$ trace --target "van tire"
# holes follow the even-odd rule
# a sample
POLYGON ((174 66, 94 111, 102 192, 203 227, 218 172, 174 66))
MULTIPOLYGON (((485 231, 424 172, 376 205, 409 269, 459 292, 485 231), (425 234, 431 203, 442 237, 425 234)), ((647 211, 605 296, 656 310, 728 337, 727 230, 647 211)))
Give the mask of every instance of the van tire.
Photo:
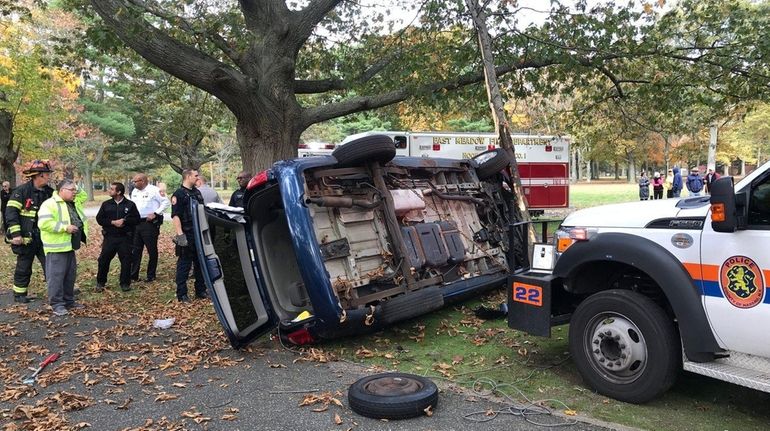
POLYGON ((386 163, 392 160, 396 154, 396 149, 393 141, 388 135, 371 135, 358 138, 336 148, 331 154, 338 160, 338 165, 342 167, 359 165, 363 163, 371 162, 386 163))
POLYGON ((644 403, 659 396, 673 385, 680 368, 680 348, 678 335, 673 321, 656 302, 641 294, 630 290, 613 289, 594 294, 581 303, 574 312, 570 322, 569 339, 569 348, 576 366, 584 381, 597 392, 621 401, 632 403, 644 403))
POLYGON ((379 312, 374 315, 375 322, 388 325, 422 315, 429 311, 440 309, 444 306, 444 300, 443 295, 438 287, 430 287, 401 295, 383 302, 379 312))
POLYGON ((431 409, 435 409, 438 401, 438 388, 432 381, 424 377, 405 373, 383 373, 361 378, 350 386, 348 392, 348 402, 351 409, 355 412, 363 416, 376 419, 405 419, 427 414, 431 409))
POLYGON ((490 150, 479 154, 472 159, 476 164, 476 172, 479 180, 485 180, 495 175, 511 163, 511 159, 508 153, 505 149, 499 148, 498 149, 490 150))

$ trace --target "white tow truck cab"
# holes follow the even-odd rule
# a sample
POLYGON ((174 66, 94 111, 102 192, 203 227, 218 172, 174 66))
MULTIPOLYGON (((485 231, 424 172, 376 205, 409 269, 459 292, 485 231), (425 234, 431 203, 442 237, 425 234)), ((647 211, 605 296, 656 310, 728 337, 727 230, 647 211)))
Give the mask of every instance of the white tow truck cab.
POLYGON ((534 244, 530 267, 509 277, 509 326, 538 336, 550 336, 551 326, 570 323, 569 344, 574 361, 585 382, 600 393, 623 401, 641 403, 657 397, 672 385, 680 369, 768 392, 770 387, 770 296, 766 293, 770 267, 770 163, 766 163, 734 186, 732 177, 724 177, 712 184, 710 196, 640 202, 595 207, 575 212, 564 220, 549 244, 534 244))
MULTIPOLYGON (((569 160, 570 138, 560 136, 517 134, 512 134, 515 155, 525 195, 529 205, 530 211, 537 214, 549 209, 569 207, 569 185, 570 181, 569 160)), ((432 132, 379 131, 359 133, 348 137, 339 145, 370 135, 387 135, 394 141, 397 156, 461 159, 469 159, 483 152, 500 147, 496 133, 432 132)))

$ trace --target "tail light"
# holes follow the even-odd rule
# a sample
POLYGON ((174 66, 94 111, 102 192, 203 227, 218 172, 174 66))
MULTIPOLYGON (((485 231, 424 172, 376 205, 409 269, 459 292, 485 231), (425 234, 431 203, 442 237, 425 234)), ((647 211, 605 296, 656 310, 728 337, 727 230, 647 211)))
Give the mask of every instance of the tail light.
POLYGON ((295 345, 302 345, 311 344, 315 342, 314 336, 312 336, 307 328, 303 328, 297 330, 290 333, 286 336, 291 343, 295 345))
POLYGON ((251 179, 247 185, 246 190, 250 190, 260 186, 268 182, 269 178, 269 171, 265 170, 257 174, 251 179))

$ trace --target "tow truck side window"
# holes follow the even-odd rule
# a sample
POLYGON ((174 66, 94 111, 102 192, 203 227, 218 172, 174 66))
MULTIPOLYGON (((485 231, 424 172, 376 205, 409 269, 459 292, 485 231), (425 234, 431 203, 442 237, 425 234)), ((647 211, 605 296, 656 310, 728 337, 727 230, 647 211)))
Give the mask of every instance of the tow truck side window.
POLYGON ((770 176, 767 176, 758 183, 752 185, 749 199, 748 220, 749 229, 761 229, 766 230, 770 229, 770 176))

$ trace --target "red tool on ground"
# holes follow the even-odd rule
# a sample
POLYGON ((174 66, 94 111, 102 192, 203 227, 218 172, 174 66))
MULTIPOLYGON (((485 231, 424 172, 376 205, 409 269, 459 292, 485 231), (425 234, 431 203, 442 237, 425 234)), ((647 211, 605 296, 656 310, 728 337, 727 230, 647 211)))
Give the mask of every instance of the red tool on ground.
POLYGON ((44 359, 38 368, 30 375, 22 378, 22 383, 29 385, 33 385, 36 381, 36 378, 38 375, 45 367, 54 362, 60 357, 60 353, 53 353, 44 359))

